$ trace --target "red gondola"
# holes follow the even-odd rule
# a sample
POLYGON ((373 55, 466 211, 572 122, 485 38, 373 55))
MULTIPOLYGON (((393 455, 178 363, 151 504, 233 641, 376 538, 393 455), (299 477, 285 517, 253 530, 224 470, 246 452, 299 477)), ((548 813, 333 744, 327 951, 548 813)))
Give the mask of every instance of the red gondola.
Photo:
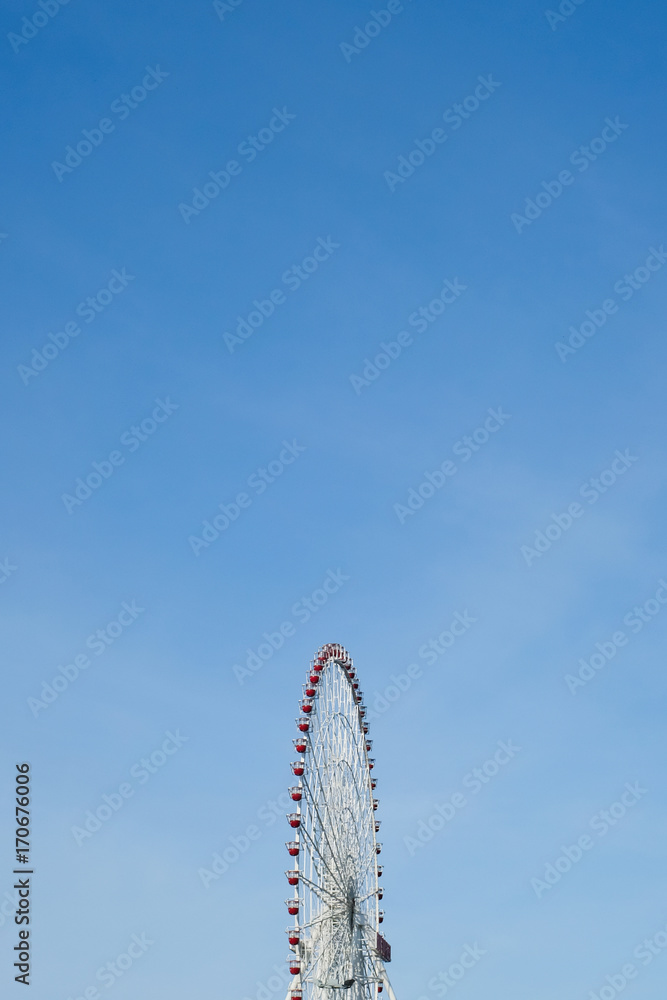
POLYGON ((290 842, 286 842, 286 847, 290 856, 295 857, 299 856, 300 848, 300 844, 294 840, 290 842))
POLYGON ((379 804, 379 800, 374 798, 373 801, 373 809, 375 812, 378 808, 379 804))
POLYGON ((368 764, 369 770, 373 769, 375 765, 375 759, 373 758, 368 758, 368 764))
POLYGON ((298 945, 300 940, 298 928, 288 928, 287 930, 288 940, 289 944, 294 947, 298 945))
POLYGON ((298 914, 299 910, 300 901, 294 898, 286 900, 286 904, 288 909, 288 913, 293 916, 298 914))
POLYGON ((305 686, 304 691, 305 695, 310 698, 314 697, 316 693, 316 691, 315 687, 311 686, 305 686))
POLYGON ((381 865, 377 865, 377 875, 378 879, 382 876, 383 872, 383 866, 381 865))
POLYGON ((384 917, 384 911, 380 910, 378 913, 378 921, 380 924, 383 923, 384 917))
POLYGON ((295 813, 287 815, 289 824, 292 828, 296 828, 300 827, 301 822, 301 818, 299 814, 295 813))
POLYGON ((378 899, 380 900, 384 899, 383 898, 384 893, 383 888, 379 888, 378 891, 378 899))
POLYGON ((371 739, 366 739, 365 743, 367 752, 370 753, 372 750, 373 743, 371 739))
POLYGON ((373 777, 372 779, 371 777, 371 786, 372 790, 375 790, 377 786, 377 778, 373 777))
POLYGON ((293 742, 295 749, 298 753, 305 753, 307 749, 307 740, 303 735, 294 739, 293 742))
POLYGON ((313 706, 312 702, 304 700, 301 705, 301 711, 306 714, 312 713, 313 706))
POLYGON ((376 853, 379 855, 381 853, 382 845, 381 843, 376 843, 376 849, 375 847, 376 853))
POLYGON ((292 886, 296 886, 299 881, 299 870, 290 870, 285 872, 288 882, 292 886))
POLYGON ((301 732, 308 732, 310 724, 309 719, 305 718, 300 718, 302 719, 297 720, 297 724, 298 728, 301 732))
POLYGON ((319 681, 320 677, 318 673, 311 673, 309 676, 309 680, 312 685, 316 685, 319 681))
POLYGON ((376 819, 375 822, 375 831, 376 833, 379 832, 381 821, 376 819))
POLYGON ((301 970, 301 965, 298 959, 294 958, 288 959, 290 973, 293 975, 299 975, 301 970))
POLYGON ((302 798, 302 788, 299 786, 290 787, 289 792, 290 796, 293 801, 300 801, 302 798))
POLYGON ((290 763, 291 768, 295 776, 301 776, 304 774, 305 766, 305 762, 302 760, 290 763))

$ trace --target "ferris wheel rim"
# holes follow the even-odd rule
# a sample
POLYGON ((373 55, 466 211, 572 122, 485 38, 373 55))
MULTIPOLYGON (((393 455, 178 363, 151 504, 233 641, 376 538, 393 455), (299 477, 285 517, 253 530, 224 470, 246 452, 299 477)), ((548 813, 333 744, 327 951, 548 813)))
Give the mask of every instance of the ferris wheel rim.
POLYGON ((338 996, 337 991, 344 987, 346 1000, 365 1000, 380 994, 388 982, 383 962, 390 960, 390 950, 379 929, 384 913, 378 908, 384 892, 378 881, 383 869, 377 862, 381 847, 376 836, 380 824, 376 817, 378 803, 373 794, 377 786, 366 711, 352 659, 341 644, 331 643, 322 646, 312 661, 296 725, 301 734, 293 742, 302 759, 291 765, 299 784, 289 789, 297 811, 287 815, 295 839, 286 844, 294 867, 285 873, 295 893, 287 903, 289 912, 294 918, 294 928, 288 928, 289 945, 295 956, 288 959, 293 977, 287 1000, 307 1000, 338 996))

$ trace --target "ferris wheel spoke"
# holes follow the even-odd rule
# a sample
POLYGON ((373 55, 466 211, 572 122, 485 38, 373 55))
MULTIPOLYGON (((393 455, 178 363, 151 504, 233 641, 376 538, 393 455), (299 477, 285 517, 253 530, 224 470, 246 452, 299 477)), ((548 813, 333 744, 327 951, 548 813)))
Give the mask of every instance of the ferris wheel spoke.
POLYGON ((322 899, 325 904, 330 906, 332 901, 335 903, 341 903, 342 901, 340 895, 312 881, 303 875, 300 875, 300 882, 309 887, 322 899))
POLYGON ((344 961, 343 949, 345 942, 342 935, 339 935, 337 943, 333 954, 331 960, 331 964, 330 966, 333 970, 339 963, 339 955, 344 961))
POLYGON ((313 854, 316 855, 327 870, 332 879, 336 884, 340 884, 341 876, 337 875, 332 871, 324 857, 322 856, 316 843, 307 830, 303 829, 303 833, 304 837, 312 847, 313 854))
MULTIPOLYGON (((307 794, 307 798, 313 810, 314 816, 318 821, 318 828, 322 836, 326 841, 331 855, 337 868, 337 854, 330 842, 329 836, 326 826, 322 820, 318 805, 307 784, 304 782, 303 787, 307 794)), ((332 871, 320 849, 316 838, 312 836, 311 831, 304 828, 304 835, 308 837, 314 852, 326 866, 333 878, 336 877, 332 871)), ((343 879, 343 873, 339 870, 339 877, 343 879)))

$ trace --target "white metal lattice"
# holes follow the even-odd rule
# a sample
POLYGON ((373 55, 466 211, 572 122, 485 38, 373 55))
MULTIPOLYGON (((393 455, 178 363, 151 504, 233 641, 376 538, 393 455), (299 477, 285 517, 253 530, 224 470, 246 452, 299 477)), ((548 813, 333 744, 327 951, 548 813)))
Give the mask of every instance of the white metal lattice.
POLYGON ((389 1000, 393 999, 383 960, 389 958, 389 947, 378 934, 383 915, 379 905, 383 892, 379 882, 377 800, 373 797, 376 782, 365 710, 354 666, 346 650, 338 644, 328 644, 320 650, 310 668, 297 726, 300 736, 294 743, 300 756, 291 766, 300 783, 290 789, 296 811, 288 817, 295 837, 287 846, 294 866, 286 874, 295 894, 287 903, 296 920, 288 935, 293 956, 289 961, 293 977, 286 1000, 376 1000, 386 987, 389 1000))

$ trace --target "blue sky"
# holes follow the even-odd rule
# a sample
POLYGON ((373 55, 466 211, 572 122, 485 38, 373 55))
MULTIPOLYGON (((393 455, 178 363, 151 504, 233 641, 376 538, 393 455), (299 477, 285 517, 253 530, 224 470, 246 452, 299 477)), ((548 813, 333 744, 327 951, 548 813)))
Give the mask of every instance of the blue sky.
MULTIPOLYGON (((101 996, 262 1000, 285 995, 266 985, 286 955, 285 808, 274 804, 289 783, 294 719, 308 660, 323 642, 342 641, 353 655, 371 708, 384 846, 386 933, 395 953, 390 972, 398 1000, 434 999, 467 944, 485 952, 455 988, 460 998, 610 998, 628 964, 626 996, 659 1000, 667 975, 664 851, 664 639, 667 626, 663 378, 665 357, 664 14, 649 2, 563 4, 559 19, 532 2, 448 4, 407 0, 379 30, 356 36, 387 3, 213 3, 66 4, 43 24, 38 5, 7 0, 2 15, 3 196, 0 217, 4 365, 2 633, 5 658, 2 737, 5 787, 16 761, 30 760, 34 774, 34 1000, 73 1000, 96 986, 101 996), (251 825, 261 834, 207 889, 198 873, 251 825), (125 952, 133 936, 151 942, 123 975, 102 983, 96 971, 125 952), (252 676, 243 676, 248 657, 286 622, 288 637, 252 676), (106 797, 123 803, 92 837, 73 834, 106 797), (534 882, 584 837, 581 857, 548 889, 534 882), (499 741, 520 748, 478 789, 470 775, 496 755, 499 741), (466 802, 427 843, 413 843, 457 792, 466 802), (432 655, 429 645, 461 618, 468 623, 454 643, 432 655), (74 678, 48 703, 37 704, 62 666, 74 678), (234 340, 239 323, 263 308, 252 335, 234 340), (612 826, 599 816, 626 797, 612 826), (407 689, 389 703, 393 674, 407 689), (139 762, 157 751, 155 774, 139 762)), ((0 906, 3 977, 9 980, 14 929, 0 906)), ((6 850, 0 895, 11 889, 11 850, 6 850)), ((8 803, 1 818, 3 844, 13 843, 8 803)))

